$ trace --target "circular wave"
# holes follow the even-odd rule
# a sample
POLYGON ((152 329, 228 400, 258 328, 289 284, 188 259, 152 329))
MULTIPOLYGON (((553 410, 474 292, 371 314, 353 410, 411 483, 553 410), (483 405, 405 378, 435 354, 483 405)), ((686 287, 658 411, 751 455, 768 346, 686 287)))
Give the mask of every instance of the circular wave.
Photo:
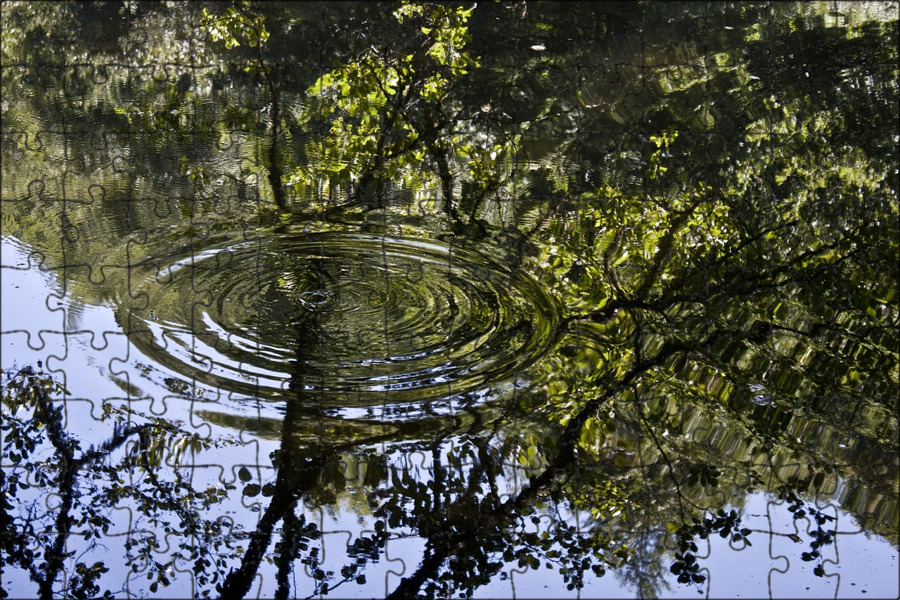
POLYGON ((148 294, 148 309, 130 313, 137 323, 130 338, 148 357, 189 378, 227 392, 272 399, 296 396, 313 397, 332 406, 365 405, 379 402, 425 400, 462 394, 510 377, 534 362, 548 347, 559 318, 556 305, 533 279, 474 252, 432 241, 351 234, 324 233, 243 243, 204 251, 173 264, 160 275, 148 277, 138 292, 148 294))

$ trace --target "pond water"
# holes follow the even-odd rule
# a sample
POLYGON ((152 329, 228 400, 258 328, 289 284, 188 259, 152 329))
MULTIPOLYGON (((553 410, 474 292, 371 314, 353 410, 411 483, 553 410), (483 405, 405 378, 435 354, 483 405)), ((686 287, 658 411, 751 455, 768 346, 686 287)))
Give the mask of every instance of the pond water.
POLYGON ((898 388, 900 384, 897 3, 490 3, 486 4, 258 3, 2 3, 2 382, 3 590, 11 597, 509 597, 894 597, 898 596, 898 388))
POLYGON ((143 353, 190 379, 258 398, 277 400, 298 392, 313 395, 317 404, 340 408, 409 402, 421 404, 444 396, 466 394, 528 366, 550 346, 559 320, 559 307, 533 279, 465 246, 457 248, 435 240, 331 232, 291 234, 196 252, 163 268, 163 281, 153 272, 134 291, 147 294, 148 313, 134 316, 131 338, 143 353), (208 294, 208 303, 192 292, 196 288, 208 294), (171 302, 197 296, 197 302, 171 302))

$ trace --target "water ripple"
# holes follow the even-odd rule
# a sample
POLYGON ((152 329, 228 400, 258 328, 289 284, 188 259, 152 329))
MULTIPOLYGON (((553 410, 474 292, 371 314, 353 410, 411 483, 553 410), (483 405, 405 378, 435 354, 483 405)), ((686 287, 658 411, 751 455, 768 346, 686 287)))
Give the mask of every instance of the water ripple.
POLYGON ((461 394, 511 379, 545 352, 558 325, 558 307, 532 278, 476 252, 430 240, 326 233, 275 238, 208 249, 177 261, 164 270, 169 277, 148 276, 138 290, 150 298, 146 310, 131 310, 131 340, 148 357, 184 376, 227 393, 274 399, 296 396, 315 399, 331 407, 363 406, 383 402, 420 401, 461 394))

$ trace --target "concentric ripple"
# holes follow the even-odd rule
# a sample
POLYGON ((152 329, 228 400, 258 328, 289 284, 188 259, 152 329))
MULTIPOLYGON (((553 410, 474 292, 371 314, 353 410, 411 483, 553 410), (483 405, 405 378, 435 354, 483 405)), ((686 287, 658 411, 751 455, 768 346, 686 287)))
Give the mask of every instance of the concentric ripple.
POLYGON ((252 242, 211 249, 172 264, 164 273, 147 279, 140 290, 150 298, 147 309, 130 314, 140 322, 131 337, 135 344, 152 359, 189 378, 227 392, 274 399, 300 395, 336 406, 358 406, 381 402, 424 400, 461 394, 509 378, 535 361, 549 346, 558 318, 557 307, 532 278, 494 262, 481 254, 437 242, 350 234, 322 233, 252 242))

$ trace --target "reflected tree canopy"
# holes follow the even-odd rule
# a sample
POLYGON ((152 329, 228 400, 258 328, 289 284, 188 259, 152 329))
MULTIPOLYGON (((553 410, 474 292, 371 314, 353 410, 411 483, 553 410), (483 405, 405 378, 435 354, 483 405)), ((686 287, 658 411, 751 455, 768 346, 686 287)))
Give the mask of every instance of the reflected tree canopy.
MULTIPOLYGON (((517 569, 550 569, 570 591, 614 575, 643 596, 665 595, 671 585, 708 586, 701 546, 719 535, 738 551, 781 534, 797 542, 794 559, 829 573, 823 552, 835 542, 834 507, 851 515, 865 531, 898 545, 898 214, 898 62, 896 3, 516 3, 288 3, 3 2, 2 234, 54 277, 59 295, 111 310, 130 347, 128 367, 108 369, 123 398, 91 398, 93 431, 66 428, 75 383, 50 365, 3 367, 3 541, 4 593, 48 598, 161 593, 180 577, 196 597, 347 595, 357 588, 393 598, 471 596, 517 569), (810 526, 801 534, 758 530, 744 508, 760 492, 810 526), (357 524, 336 559, 322 551, 322 513, 352 515, 357 524), (195 472, 248 443, 272 452, 207 482, 195 472), (190 412, 190 422, 133 406, 158 390, 190 412), (412 548, 402 577, 384 578, 391 548, 412 548), (110 556, 126 561, 132 576, 108 568, 110 556)), ((4 335, 25 327, 4 322, 4 335)))

